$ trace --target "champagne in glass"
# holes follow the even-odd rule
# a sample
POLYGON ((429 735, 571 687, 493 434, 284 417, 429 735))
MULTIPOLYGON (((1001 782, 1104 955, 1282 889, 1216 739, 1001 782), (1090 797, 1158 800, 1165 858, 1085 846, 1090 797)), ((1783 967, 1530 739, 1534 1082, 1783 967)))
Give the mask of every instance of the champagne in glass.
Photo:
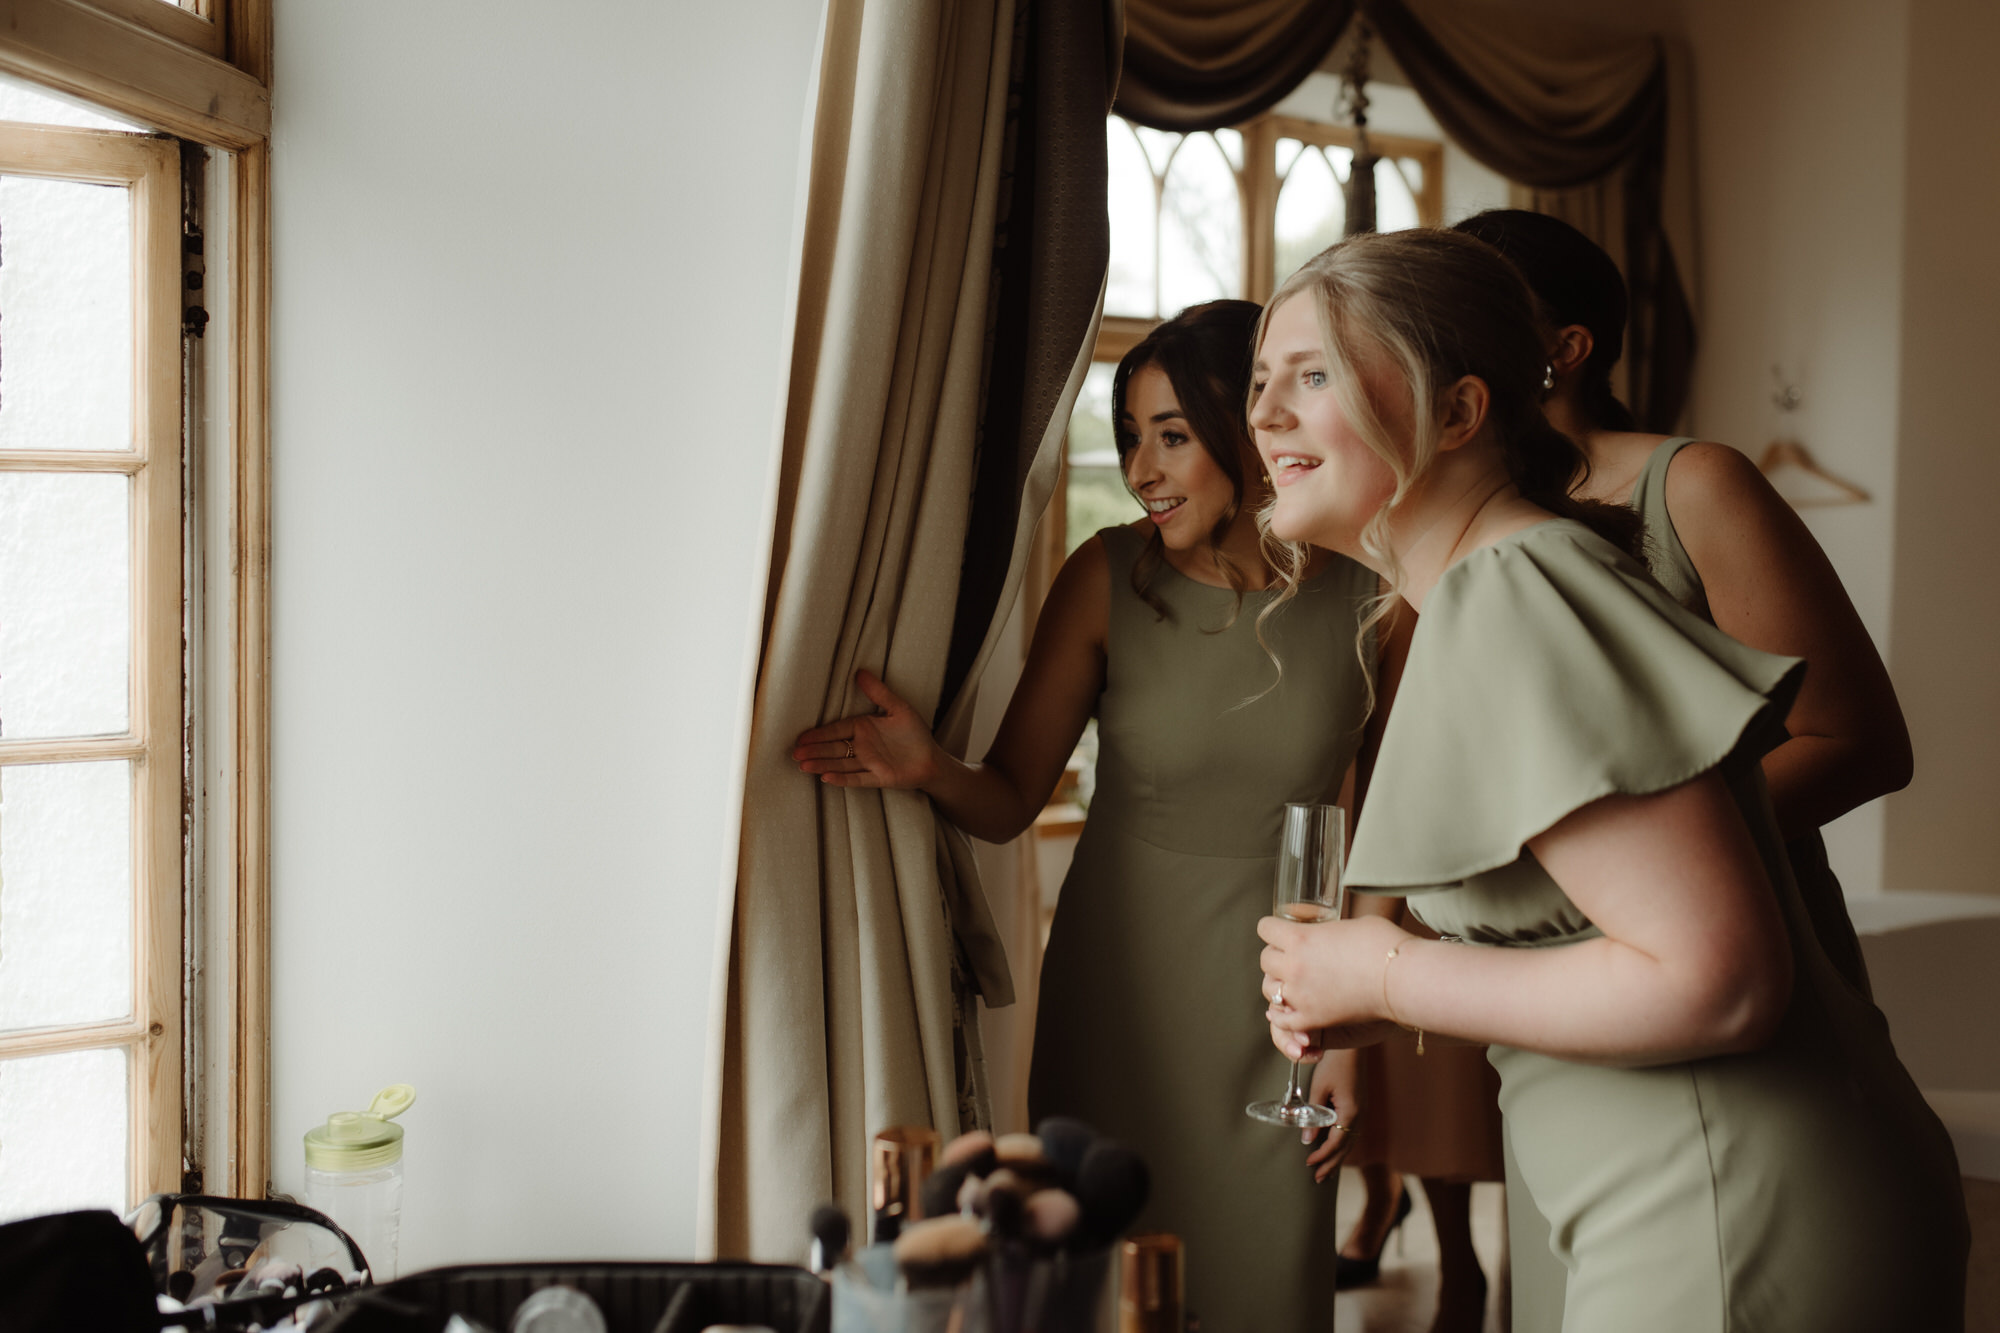
MULTIPOLYGON (((1280 917, 1300 923, 1316 923, 1339 919, 1343 906, 1344 812, 1336 805, 1292 803, 1286 806, 1274 887, 1274 913, 1280 917)), ((1313 1104, 1302 1081, 1303 1062, 1294 1061, 1284 1100, 1254 1103, 1246 1108, 1247 1114, 1262 1121, 1294 1128, 1323 1128, 1338 1125, 1338 1118, 1331 1108, 1313 1104)))

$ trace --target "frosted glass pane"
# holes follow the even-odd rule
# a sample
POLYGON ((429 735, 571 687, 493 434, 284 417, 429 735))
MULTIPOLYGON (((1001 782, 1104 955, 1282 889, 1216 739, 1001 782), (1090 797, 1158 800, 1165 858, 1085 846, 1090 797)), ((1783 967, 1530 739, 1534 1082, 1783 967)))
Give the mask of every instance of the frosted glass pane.
POLYGON ((0 1062, 0 1222, 61 1211, 105 1207, 121 1214, 127 1209, 128 1059, 124 1048, 72 1052, 0 1062))
POLYGON ((1377 189, 1377 231, 1388 232, 1416 227, 1419 221, 1415 197, 1393 159, 1382 159, 1377 162, 1375 170, 1377 189))
POLYGON ((131 1015, 133 998, 131 776, 129 761, 0 766, 0 1030, 115 1020, 131 1015))
POLYGON ((1161 313, 1170 315, 1194 303, 1240 295, 1242 255, 1242 214, 1236 181, 1225 156, 1211 134, 1190 135, 1174 158, 1162 198, 1160 232, 1161 313))
POLYGON ((11 739, 120 734, 128 727, 130 635, 130 480, 122 474, 57 474, 0 472, 0 736, 11 739))
POLYGON ((1239 169, 1243 166, 1244 155, 1242 133, 1233 129, 1221 129, 1213 132, 1213 136, 1224 152, 1231 166, 1239 169))
POLYGON ((1091 365, 1072 414, 1068 436, 1070 466, 1067 476, 1065 550, 1066 555, 1100 529, 1129 522, 1142 514, 1142 508, 1125 486, 1112 432, 1111 389, 1116 366, 1102 361, 1091 365))
POLYGON ((1154 177, 1130 125, 1118 117, 1107 118, 1107 205, 1110 233, 1109 271, 1107 280, 1106 313, 1146 318, 1158 314, 1154 288, 1156 197, 1154 177))
POLYGON ((1341 238, 1345 215, 1340 185, 1325 157, 1318 150, 1308 150, 1299 155, 1280 192, 1275 212, 1275 273, 1281 283, 1314 255, 1341 238))
POLYGON ((1169 168, 1170 163, 1181 143, 1183 136, 1175 132, 1163 131, 1133 124, 1131 130, 1142 145, 1152 174, 1156 176, 1164 175, 1169 168))
POLYGON ((1095 362, 1088 369, 1073 410, 1067 435, 1068 454, 1072 466, 1119 467, 1111 413, 1111 395, 1116 366, 1110 362, 1095 362))
POLYGON ((0 449, 127 450, 131 448, 134 360, 129 190, 123 187, 0 175, 0 328, 4 328, 4 356, 0 356, 0 449))
POLYGON ((0 74, 0 120, 76 128, 142 132, 147 128, 138 123, 117 117, 45 90, 27 81, 0 74))
POLYGON ((1290 171, 1297 161, 1305 145, 1300 141, 1289 138, 1280 138, 1276 145, 1276 173, 1281 179, 1290 171))

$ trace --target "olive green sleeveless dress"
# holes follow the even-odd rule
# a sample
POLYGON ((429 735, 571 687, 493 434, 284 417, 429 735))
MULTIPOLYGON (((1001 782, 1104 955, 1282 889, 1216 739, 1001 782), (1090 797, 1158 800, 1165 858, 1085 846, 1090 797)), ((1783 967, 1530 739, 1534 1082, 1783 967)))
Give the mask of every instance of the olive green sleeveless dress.
MULTIPOLYGON (((1677 602, 1712 625, 1713 617, 1700 575, 1682 544, 1666 502, 1666 478, 1673 459, 1695 437, 1680 436, 1664 440, 1648 458, 1625 502, 1641 516, 1647 535, 1647 563, 1656 581, 1677 602)), ((1793 876, 1819 945, 1837 972, 1864 997, 1872 997, 1861 948, 1820 834, 1816 831, 1785 844, 1793 876)), ((1519 1188, 1508 1194, 1509 1234, 1515 1333, 1553 1333, 1561 1324, 1564 1274, 1547 1251, 1548 1227, 1519 1188)))
POLYGON ((1152 1168, 1152 1197, 1138 1228, 1175 1233, 1186 1243, 1186 1301, 1210 1333, 1327 1333, 1332 1327, 1335 1186, 1313 1184, 1298 1133, 1248 1119, 1245 1105, 1283 1095, 1289 1065, 1272 1045, 1264 1018, 1256 924, 1269 913, 1282 808, 1286 802, 1332 800, 1358 744, 1366 693, 1355 635, 1376 577, 1348 560, 1336 559, 1273 617, 1266 632, 1283 665, 1283 679, 1266 695, 1278 672, 1257 640, 1256 616, 1276 593, 1249 593, 1232 624, 1230 591, 1200 584, 1162 564, 1149 589, 1171 612, 1164 620, 1133 591, 1129 574, 1145 543, 1141 533, 1118 527, 1099 533, 1110 561, 1110 607, 1106 683, 1098 702, 1097 786, 1060 898, 1043 963, 1030 1083, 1030 1115, 1070 1114, 1139 1148, 1152 1168))
POLYGON ((1829 964, 1795 887, 1763 785, 1760 759, 1778 740, 1803 664, 1750 650, 1676 604, 1637 563, 1579 524, 1553 519, 1474 552, 1447 571, 1426 600, 1351 853, 1349 882, 1355 889, 1406 895, 1416 916, 1465 947, 1565 947, 1599 934, 1527 852, 1525 841, 1603 795, 1662 792, 1712 770, 1729 784, 1769 873, 1790 937, 1796 977, 1788 1010, 1774 1039, 1758 1052, 1629 1070, 1577 1064, 1513 1047, 1491 1046, 1510 1145, 1566 1273, 1566 1333, 1861 1333, 1962 1328, 1967 1229, 1951 1141, 1895 1057, 1882 1015, 1829 964))

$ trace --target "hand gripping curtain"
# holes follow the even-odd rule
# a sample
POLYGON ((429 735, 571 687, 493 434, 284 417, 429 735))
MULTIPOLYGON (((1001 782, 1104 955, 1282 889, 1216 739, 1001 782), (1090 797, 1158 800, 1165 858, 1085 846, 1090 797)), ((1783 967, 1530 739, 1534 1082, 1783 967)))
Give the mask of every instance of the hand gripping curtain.
POLYGON ((1094 330, 1107 246, 1103 213, 1106 28, 1102 6, 1073 0, 830 0, 826 15, 765 626, 745 789, 735 901, 725 909, 708 1087, 700 1240, 708 1253, 797 1262, 811 1205, 829 1197, 864 1219, 868 1136, 886 1124, 929 1124, 948 1137, 983 1114, 975 996, 997 1007, 1013 1000, 1006 958, 961 836, 943 825, 922 794, 827 787, 796 771, 788 752, 798 731, 869 707, 852 682, 859 666, 883 678, 961 744, 976 676, 1018 584, 1027 538, 1053 486, 1060 437, 1094 330))

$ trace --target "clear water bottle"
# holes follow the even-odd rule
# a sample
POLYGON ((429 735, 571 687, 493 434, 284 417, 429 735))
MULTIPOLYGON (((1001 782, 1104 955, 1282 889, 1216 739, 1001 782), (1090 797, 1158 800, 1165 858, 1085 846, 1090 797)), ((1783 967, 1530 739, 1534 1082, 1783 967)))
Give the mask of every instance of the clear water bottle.
POLYGON ((385 1283, 396 1277, 402 1185, 403 1127, 389 1122, 414 1103, 415 1089, 400 1083, 381 1090, 366 1112, 337 1112, 304 1135, 306 1204, 331 1217, 360 1247, 375 1283, 385 1283))

